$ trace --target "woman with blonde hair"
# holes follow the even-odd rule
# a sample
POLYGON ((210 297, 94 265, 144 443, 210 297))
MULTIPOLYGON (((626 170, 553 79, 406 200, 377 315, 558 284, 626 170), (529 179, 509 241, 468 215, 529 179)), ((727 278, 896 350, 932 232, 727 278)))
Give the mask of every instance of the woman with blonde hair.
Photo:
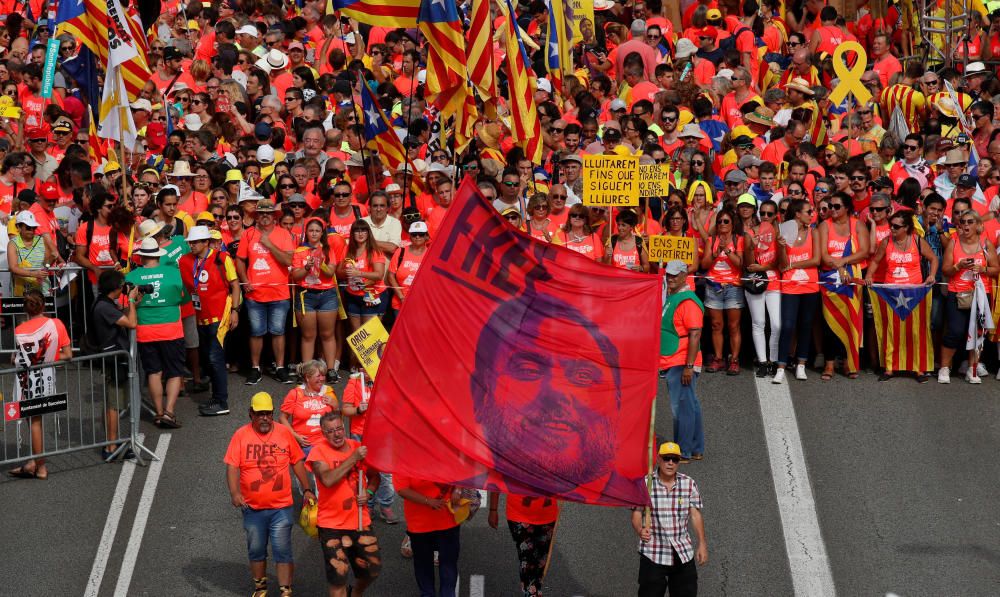
POLYGON ((715 221, 716 211, 714 207, 714 196, 712 187, 708 182, 699 180, 689 183, 687 196, 688 216, 689 220, 688 225, 689 233, 697 240, 699 252, 703 252, 705 245, 709 240, 715 229, 715 221))

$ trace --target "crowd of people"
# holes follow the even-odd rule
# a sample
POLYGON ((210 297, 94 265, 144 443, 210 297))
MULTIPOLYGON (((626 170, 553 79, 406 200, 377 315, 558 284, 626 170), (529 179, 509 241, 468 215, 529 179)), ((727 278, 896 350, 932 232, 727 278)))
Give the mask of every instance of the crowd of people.
MULTIPOLYGON (((550 14, 545 1, 514 3, 527 52, 543 151, 537 164, 513 138, 506 77, 500 68, 499 117, 481 117, 469 148, 456 153, 452 127, 426 99, 428 43, 417 29, 386 27, 327 12, 326 2, 166 2, 159 13, 142 10, 151 76, 130 106, 139 141, 127 148, 92 135, 83 82, 70 76, 80 40, 62 33, 51 97, 43 95, 43 63, 52 23, 32 21, 29 3, 17 5, 0 28, 0 227, 12 295, 24 296, 38 317, 39 297, 57 292, 51 273, 69 262, 85 271, 74 284, 87 299, 100 346, 128 348, 122 330, 136 328, 139 358, 160 427, 181 427, 175 409, 186 380, 192 393, 212 392, 202 416, 230 414, 230 374, 243 372, 247 386, 258 385, 265 374, 294 387, 281 405, 278 422, 270 396, 258 394, 226 457, 233 503, 243 509, 255 587, 266 590, 265 549, 269 536, 283 595, 291 593, 289 469, 319 508, 320 536, 332 595, 345 595, 349 568, 359 596, 381 568, 371 517, 395 524, 394 494, 401 496, 420 594, 450 596, 457 564, 460 492, 449 486, 364 472, 363 421, 369 386, 343 340, 374 317, 390 328, 462 182, 470 179, 510 224, 541 241, 557 244, 612 267, 663 274, 672 338, 660 361, 675 408, 677 443, 661 451, 662 485, 650 486, 655 509, 665 508, 676 482, 688 494, 693 519, 702 504, 691 479, 676 474, 676 463, 704 456, 694 381, 700 373, 740 374, 747 367, 776 383, 806 379, 810 360, 826 382, 840 370, 853 380, 866 364, 886 380, 902 373, 950 384, 952 369, 976 384, 988 373, 978 346, 968 349, 967 335, 981 282, 991 316, 997 294, 1000 192, 1000 83, 990 61, 1000 48, 1000 12, 966 14, 967 30, 942 61, 914 56, 910 13, 895 5, 845 16, 819 0, 682 0, 677 7, 660 0, 595 0, 593 18, 578 15, 571 64, 557 79, 546 72, 544 47, 550 14), (628 156, 670 167, 670 192, 627 208, 589 207, 582 168, 585 154, 628 156), (877 348, 888 324, 873 314, 874 287, 929 287, 931 306, 922 337, 935 353, 929 363, 894 368, 877 348), (844 41, 859 41, 870 57, 860 80, 871 99, 829 100, 838 83, 833 51, 844 41), (406 154, 405 164, 391 169, 366 133, 361 84, 386 112, 406 154), (651 261, 647 250, 654 235, 694 239, 698 253, 692 263, 651 261), (856 302, 857 317, 846 317, 836 294, 856 302), (344 374, 351 378, 341 399, 330 389, 344 374), (435 556, 442 586, 434 587, 435 556)), ((643 545, 640 595, 663 595, 669 576, 672 596, 697 592, 691 561, 708 555, 672 538, 688 526, 664 526, 634 518, 643 545)), ((507 496, 507 518, 519 551, 524 595, 539 595, 558 503, 507 496)), ((110 439, 117 436, 118 397, 107 413, 110 439)), ((44 476, 43 461, 18 468, 18 474, 44 476)), ((496 499, 490 499, 489 523, 496 527, 496 499)), ((464 19, 473 3, 458 2, 464 19)))

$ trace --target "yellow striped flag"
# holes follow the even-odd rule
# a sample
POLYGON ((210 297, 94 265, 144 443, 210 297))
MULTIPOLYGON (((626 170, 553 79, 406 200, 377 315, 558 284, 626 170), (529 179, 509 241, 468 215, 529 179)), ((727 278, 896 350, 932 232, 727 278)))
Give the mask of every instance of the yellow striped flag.
POLYGON ((470 16, 470 27, 468 32, 467 49, 468 67, 470 79, 482 99, 486 102, 497 97, 496 69, 494 65, 493 38, 493 31, 489 0, 473 0, 470 16))
POLYGON ((406 28, 416 27, 421 1, 417 0, 328 0, 326 14, 333 14, 337 9, 344 15, 355 18, 359 22, 380 26, 406 28))
POLYGON ((515 143, 523 149, 526 157, 536 164, 541 164, 542 156, 542 134, 540 121, 537 115, 537 107, 534 97, 535 85, 532 80, 527 54, 521 41, 519 28, 514 18, 514 9, 509 0, 498 3, 504 15, 504 36, 506 52, 506 64, 510 102, 511 123, 510 128, 515 143))

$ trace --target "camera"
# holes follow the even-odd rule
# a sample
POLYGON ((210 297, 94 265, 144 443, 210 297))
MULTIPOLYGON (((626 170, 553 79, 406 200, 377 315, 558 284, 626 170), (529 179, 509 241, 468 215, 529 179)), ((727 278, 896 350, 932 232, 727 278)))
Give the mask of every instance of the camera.
POLYGON ((140 294, 152 294, 155 292, 155 288, 153 284, 146 284, 134 285, 126 281, 123 285, 123 294, 129 294, 134 286, 140 294))

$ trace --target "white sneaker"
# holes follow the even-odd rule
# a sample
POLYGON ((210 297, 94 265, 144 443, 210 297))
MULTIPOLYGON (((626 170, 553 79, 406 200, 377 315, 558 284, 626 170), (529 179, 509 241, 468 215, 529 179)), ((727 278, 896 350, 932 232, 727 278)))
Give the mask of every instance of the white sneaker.
POLYGON ((989 372, 985 365, 980 361, 977 365, 976 376, 987 377, 989 376, 989 372))
POLYGON ((965 375, 968 369, 968 360, 963 360, 960 364, 959 368, 957 370, 957 374, 960 375, 965 375))
POLYGON ((951 381, 950 376, 950 367, 941 367, 938 372, 938 383, 943 384, 950 384, 951 381))
POLYGON ((783 384, 785 381, 785 367, 778 367, 771 381, 774 384, 783 384))
POLYGON ((795 372, 795 376, 796 380, 802 381, 807 380, 806 369, 805 364, 797 364, 795 372))
POLYGON ((982 380, 980 376, 973 373, 971 369, 966 372, 965 379, 968 383, 973 384, 981 384, 982 380))
POLYGON ((1000 370, 998 370, 996 377, 997 380, 1000 381, 1000 370))

